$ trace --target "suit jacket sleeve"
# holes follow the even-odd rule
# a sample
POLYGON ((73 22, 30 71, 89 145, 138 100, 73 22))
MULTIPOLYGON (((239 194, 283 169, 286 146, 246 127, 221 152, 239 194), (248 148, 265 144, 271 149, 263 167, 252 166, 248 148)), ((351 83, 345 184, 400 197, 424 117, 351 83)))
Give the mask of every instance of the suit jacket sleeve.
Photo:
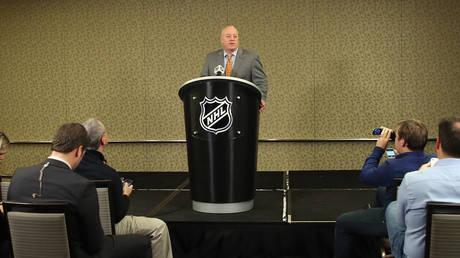
POLYGON ((99 208, 96 189, 94 185, 88 182, 78 202, 79 225, 81 226, 81 238, 83 247, 88 253, 93 254, 98 252, 103 245, 103 241, 104 235, 100 221, 99 212, 99 208))
POLYGON ((393 176, 395 174, 390 172, 393 171, 389 161, 385 161, 380 167, 379 164, 380 160, 385 150, 379 147, 375 147, 371 155, 367 158, 360 174, 361 181, 367 184, 378 186, 391 186, 393 183, 393 176))
POLYGON ((123 185, 116 171, 114 170, 110 179, 111 179, 112 185, 111 198, 112 202, 114 205, 113 209, 114 217, 113 215, 114 223, 117 223, 122 220, 127 213, 129 206, 130 203, 129 196, 123 194, 123 185))
POLYGON ((263 67, 258 55, 257 54, 255 58, 252 62, 252 82, 259 87, 259 88, 262 92, 262 100, 266 100, 268 89, 268 82, 267 77, 263 69, 263 67))
POLYGON ((204 63, 202 71, 200 75, 202 77, 206 76, 210 76, 212 75, 210 70, 209 69, 210 63, 209 58, 210 60, 210 54, 208 54, 205 60, 205 63, 204 63))

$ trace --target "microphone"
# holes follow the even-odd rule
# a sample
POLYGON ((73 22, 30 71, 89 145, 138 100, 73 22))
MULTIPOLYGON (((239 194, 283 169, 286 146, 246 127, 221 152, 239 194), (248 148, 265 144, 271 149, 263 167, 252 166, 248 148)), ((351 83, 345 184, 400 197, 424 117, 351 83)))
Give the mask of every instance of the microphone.
POLYGON ((39 191, 38 195, 37 193, 32 193, 32 197, 33 199, 41 197, 42 193, 42 186, 44 173, 44 169, 48 166, 50 162, 48 162, 41 168, 39 178, 38 177, 39 183, 39 191))
POLYGON ((214 74, 218 76, 222 76, 224 73, 224 68, 220 65, 219 65, 215 67, 214 70, 214 74))

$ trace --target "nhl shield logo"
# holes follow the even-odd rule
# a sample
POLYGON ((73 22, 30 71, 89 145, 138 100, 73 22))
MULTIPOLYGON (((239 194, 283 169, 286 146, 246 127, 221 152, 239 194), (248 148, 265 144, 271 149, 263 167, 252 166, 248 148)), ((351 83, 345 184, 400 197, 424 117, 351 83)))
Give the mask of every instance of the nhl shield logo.
POLYGON ((217 134, 227 131, 231 126, 233 122, 231 111, 232 102, 229 101, 227 97, 220 99, 216 97, 209 99, 206 96, 200 103, 201 108, 200 121, 201 126, 204 130, 212 133, 217 134))

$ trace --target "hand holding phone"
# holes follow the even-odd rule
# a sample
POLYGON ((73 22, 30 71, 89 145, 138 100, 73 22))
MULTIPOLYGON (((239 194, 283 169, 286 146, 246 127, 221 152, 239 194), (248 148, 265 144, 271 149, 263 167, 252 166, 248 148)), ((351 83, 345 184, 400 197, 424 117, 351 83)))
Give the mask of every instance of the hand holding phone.
POLYGON ((121 182, 124 184, 125 182, 129 185, 128 186, 132 185, 133 181, 134 180, 123 178, 125 177, 120 177, 121 182))
POLYGON ((133 184, 133 180, 129 179, 124 179, 123 183, 124 182, 128 184, 128 186, 131 186, 133 184))
POLYGON ((123 194, 129 196, 131 195, 133 188, 133 184, 132 186, 133 180, 129 179, 121 178, 121 179, 123 186, 123 194))

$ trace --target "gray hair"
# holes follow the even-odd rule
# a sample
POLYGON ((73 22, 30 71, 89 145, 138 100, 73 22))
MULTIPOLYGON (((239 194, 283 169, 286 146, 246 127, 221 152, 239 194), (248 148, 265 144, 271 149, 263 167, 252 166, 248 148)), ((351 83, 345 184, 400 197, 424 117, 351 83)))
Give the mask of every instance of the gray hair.
POLYGON ((87 148, 87 149, 92 150, 97 150, 99 147, 103 136, 106 131, 105 127, 95 118, 90 118, 82 124, 85 128, 87 131, 90 142, 87 148))

